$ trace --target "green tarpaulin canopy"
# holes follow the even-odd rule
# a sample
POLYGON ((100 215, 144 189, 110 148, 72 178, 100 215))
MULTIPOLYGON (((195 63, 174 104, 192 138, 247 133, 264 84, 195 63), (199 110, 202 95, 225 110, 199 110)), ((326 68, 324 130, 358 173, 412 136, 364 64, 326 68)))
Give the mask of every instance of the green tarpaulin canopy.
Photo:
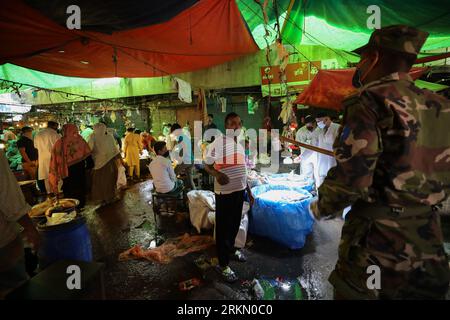
MULTIPOLYGON (((99 79, 82 78, 62 76, 51 74, 30 69, 18 66, 11 64, 0 65, 0 79, 10 80, 16 82, 28 84, 39 87, 44 88, 58 88, 81 85, 82 84, 91 82, 99 79)), ((20 90, 24 90, 30 87, 25 86, 24 85, 20 90)), ((0 90, 0 94, 9 91, 7 90, 0 90)))
MULTIPOLYGON (((406 24, 429 32, 430 36, 422 49, 429 50, 450 47, 450 13, 448 0, 432 0, 424 1, 420 0, 398 1, 374 0, 308 0, 276 0, 276 7, 273 1, 269 0, 266 8, 266 12, 272 27, 268 29, 276 37, 275 26, 277 15, 282 29, 282 37, 285 42, 307 44, 325 45, 335 49, 352 50, 366 43, 370 37, 371 31, 367 26, 367 21, 371 14, 366 12, 369 6, 375 5, 380 8, 381 27, 397 24, 406 24)), ((265 47, 263 27, 264 20, 263 11, 260 5, 254 1, 242 0, 237 0, 238 5, 256 41, 261 48, 265 47)))

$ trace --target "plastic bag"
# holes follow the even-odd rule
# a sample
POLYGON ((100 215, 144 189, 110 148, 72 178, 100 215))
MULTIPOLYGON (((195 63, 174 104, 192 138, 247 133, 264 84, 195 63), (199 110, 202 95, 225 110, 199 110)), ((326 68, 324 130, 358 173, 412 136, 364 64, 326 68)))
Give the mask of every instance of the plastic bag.
POLYGON ((208 236, 197 235, 191 236, 187 233, 182 236, 166 240, 161 246, 151 249, 146 249, 139 245, 137 245, 119 254, 119 261, 125 261, 133 259, 144 259, 157 262, 164 264, 170 263, 174 258, 184 256, 191 253, 205 250, 214 245, 214 241, 212 237, 208 236))
POLYGON ((54 213, 50 216, 46 216, 47 219, 46 226, 53 226, 62 224, 70 222, 76 218, 77 214, 75 210, 69 213, 65 212, 60 212, 54 213))
POLYGON ((251 188, 255 201, 250 219, 250 232, 262 236, 264 236, 291 249, 299 249, 303 247, 305 243, 306 236, 311 233, 314 221, 310 215, 308 210, 310 202, 313 200, 313 196, 309 192, 302 188, 289 186, 268 184, 251 188), (262 200, 260 196, 272 190, 284 190, 297 192, 301 195, 307 197, 299 201, 273 201, 264 196, 262 200))
POLYGON ((237 235, 235 239, 235 245, 233 245, 237 248, 244 248, 246 243, 247 238, 248 222, 248 215, 245 213, 242 218, 239 230, 237 235))
POLYGON ((311 192, 315 190, 314 184, 314 180, 302 175, 299 175, 291 173, 273 174, 268 177, 268 183, 271 185, 279 185, 301 189, 311 192))
POLYGON ((189 203, 189 207, 190 219, 191 223, 196 229, 199 234, 202 229, 210 229, 214 226, 208 219, 208 213, 215 210, 215 197, 213 192, 204 190, 193 190, 189 192, 188 191, 187 195, 189 203))
MULTIPOLYGON (((250 206, 248 202, 244 202, 243 206, 242 215, 240 226, 238 233, 235 239, 235 244, 233 245, 237 248, 244 248, 246 243, 249 222, 248 213, 250 209, 250 206)), ((207 216, 208 221, 213 225, 214 225, 214 233, 213 238, 216 239, 215 236, 216 236, 215 229, 215 211, 210 211, 207 216)))
POLYGON ((252 283, 253 287, 253 291, 255 296, 257 300, 304 300, 302 289, 298 280, 297 279, 291 280, 284 279, 280 278, 273 279, 265 278, 260 279, 254 279, 252 283))

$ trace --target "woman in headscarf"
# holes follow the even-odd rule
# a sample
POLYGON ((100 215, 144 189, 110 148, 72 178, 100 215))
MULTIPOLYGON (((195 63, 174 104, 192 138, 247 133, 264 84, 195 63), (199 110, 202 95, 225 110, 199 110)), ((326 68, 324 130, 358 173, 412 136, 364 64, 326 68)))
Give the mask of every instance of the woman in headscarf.
POLYGON ((59 181, 63 181, 62 189, 64 197, 77 199, 80 201, 79 208, 83 208, 86 202, 86 170, 93 167, 93 161, 91 155, 91 150, 86 142, 79 133, 76 125, 70 123, 63 126, 63 136, 57 140, 53 147, 50 161, 49 182, 52 192, 57 194, 59 181))
POLYGON ((118 174, 118 169, 117 162, 120 158, 120 151, 113 136, 109 133, 105 124, 101 123, 97 123, 93 129, 93 133, 90 137, 88 144, 92 151, 92 154, 95 164, 93 172, 92 193, 92 200, 96 201, 100 201, 104 204, 108 204, 116 200, 116 186, 118 174))

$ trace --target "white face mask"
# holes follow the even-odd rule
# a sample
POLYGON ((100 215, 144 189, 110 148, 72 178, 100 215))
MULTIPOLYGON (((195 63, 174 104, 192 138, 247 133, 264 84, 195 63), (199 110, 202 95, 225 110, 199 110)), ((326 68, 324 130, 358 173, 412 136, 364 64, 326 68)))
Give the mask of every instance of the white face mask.
POLYGON ((326 124, 322 121, 321 121, 317 123, 317 126, 321 129, 325 128, 326 124))

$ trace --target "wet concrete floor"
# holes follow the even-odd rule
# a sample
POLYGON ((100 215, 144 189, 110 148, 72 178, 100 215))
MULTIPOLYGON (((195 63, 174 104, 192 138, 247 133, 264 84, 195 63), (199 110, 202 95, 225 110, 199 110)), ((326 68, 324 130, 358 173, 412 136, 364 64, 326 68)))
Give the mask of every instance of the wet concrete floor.
MULTIPOLYGON (((326 280, 337 258, 337 250, 341 228, 343 223, 341 219, 322 221, 315 224, 313 232, 308 238, 305 247, 300 250, 290 250, 267 239, 250 235, 247 239, 247 247, 243 250, 247 257, 247 263, 231 262, 231 266, 239 276, 240 280, 231 285, 222 281, 213 268, 203 272, 193 261, 203 255, 214 258, 215 252, 214 248, 174 259, 170 264, 161 264, 142 260, 118 261, 118 255, 135 244, 140 244, 148 247, 155 236, 155 222, 151 202, 151 181, 144 181, 131 186, 128 190, 123 191, 121 200, 111 205, 95 210, 92 206, 88 206, 85 213, 90 231, 94 254, 94 259, 105 263, 105 285, 107 299, 252 299, 249 282, 259 277, 272 278, 281 277, 285 279, 295 279, 300 277, 302 285, 305 289, 305 298, 316 299, 332 299, 332 288, 326 280), (201 278, 203 283, 198 287, 188 292, 183 292, 178 289, 178 283, 192 278, 201 278)), ((196 234, 196 230, 190 224, 187 211, 185 215, 157 216, 158 232, 165 239, 178 236, 185 233, 196 234)), ((204 234, 213 235, 206 230, 204 234)))
MULTIPOLYGON (((87 219, 94 251, 94 259, 105 263, 105 286, 107 299, 252 299, 248 282, 260 277, 294 279, 299 277, 304 291, 305 299, 333 299, 332 287, 327 280, 337 259, 337 250, 343 221, 339 218, 331 220, 320 221, 315 224, 312 234, 308 237, 305 247, 299 250, 290 250, 267 239, 250 235, 247 239, 247 247, 243 250, 249 260, 245 263, 231 262, 231 265, 241 280, 231 285, 222 281, 212 268, 203 273, 195 264, 194 260, 203 255, 214 256, 214 247, 204 252, 192 253, 183 257, 175 258, 170 264, 161 264, 144 260, 118 261, 118 255, 137 243, 148 247, 155 235, 155 222, 151 204, 151 181, 145 181, 133 185, 122 193, 122 200, 106 207, 95 210, 89 205, 85 214, 87 219), (178 289, 178 283, 193 278, 202 278, 202 285, 184 293, 178 289)), ((179 236, 186 232, 196 234, 195 229, 191 228, 187 212, 185 216, 157 216, 158 233, 165 238, 179 236)), ((450 219, 444 219, 446 238, 450 241, 450 219)))

